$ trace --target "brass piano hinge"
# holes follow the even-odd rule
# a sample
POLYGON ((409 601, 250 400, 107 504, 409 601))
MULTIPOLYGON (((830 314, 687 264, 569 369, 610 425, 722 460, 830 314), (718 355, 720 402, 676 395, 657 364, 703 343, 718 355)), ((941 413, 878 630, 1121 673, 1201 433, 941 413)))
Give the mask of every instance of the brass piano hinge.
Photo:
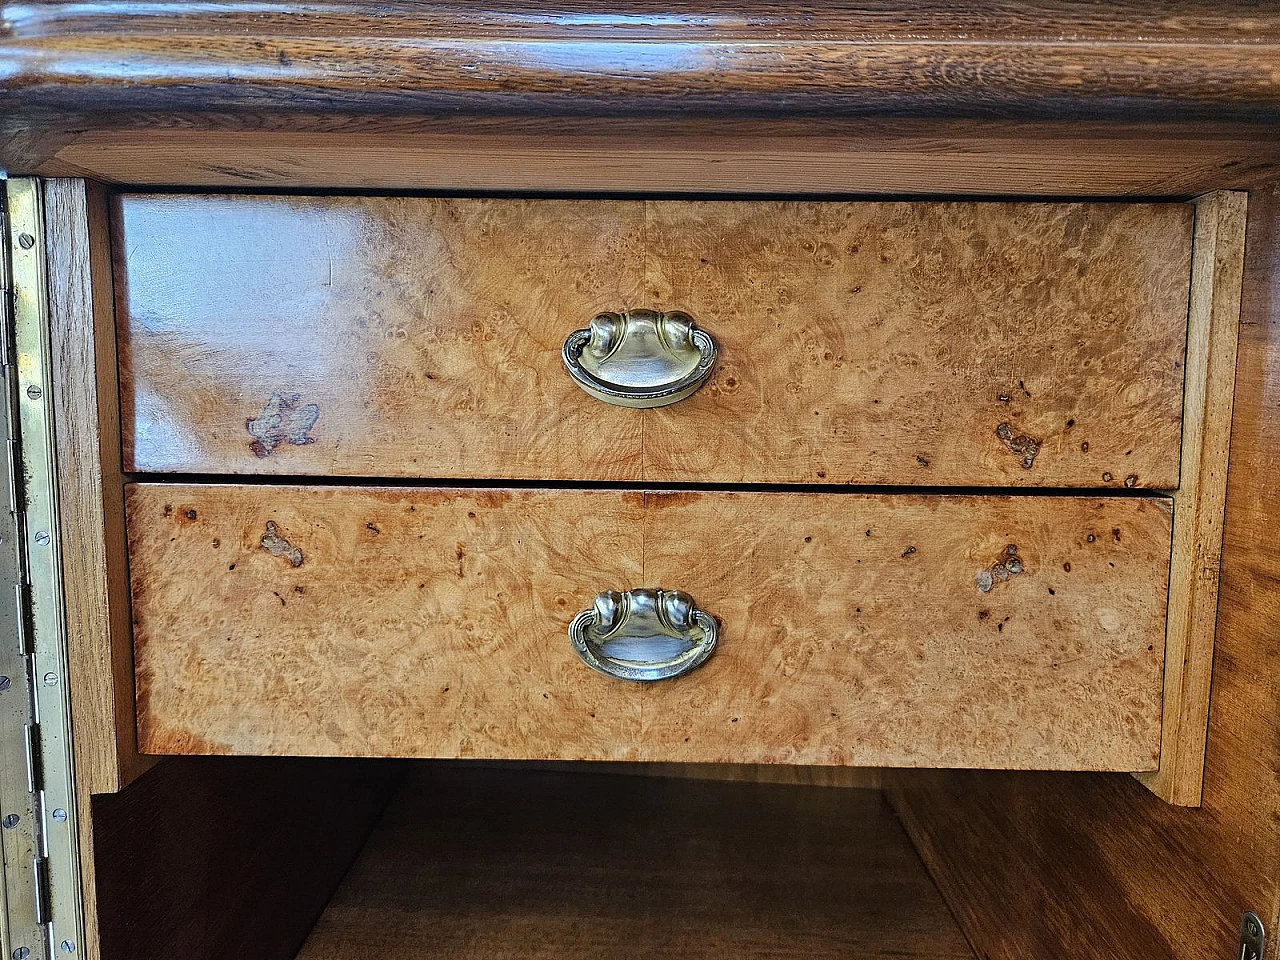
POLYGON ((0 371, 4 376, 0 411, 5 433, 0 483, 7 488, 0 505, 0 573, 12 586, 0 592, 0 879, 0 960, 70 960, 83 948, 83 921, 67 672, 66 627, 62 589, 52 399, 50 339, 41 183, 33 179, 5 180, 0 249, 0 371))
POLYGON ((44 926, 50 922, 49 902, 51 894, 47 857, 42 856, 34 858, 32 867, 35 898, 34 908, 35 920, 38 925, 44 926))

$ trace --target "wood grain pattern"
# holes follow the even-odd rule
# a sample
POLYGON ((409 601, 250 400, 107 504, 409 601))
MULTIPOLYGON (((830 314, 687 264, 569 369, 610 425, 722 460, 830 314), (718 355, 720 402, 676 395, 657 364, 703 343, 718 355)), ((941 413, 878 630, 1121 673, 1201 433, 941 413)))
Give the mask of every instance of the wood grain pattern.
POLYGON ((1147 770, 1156 766, 1170 520, 1162 501, 1143 498, 938 497, 911 495, 730 494, 141 485, 128 488, 140 740, 146 752, 615 760, 1147 770), (596 675, 576 659, 564 631, 597 591, 644 585, 685 588, 724 625, 712 659, 687 678, 633 685, 596 675), (1025 570, 981 593, 977 576, 1007 556, 1013 543, 1025 570), (301 554, 288 556, 262 546, 267 524, 301 554))
POLYGON ((880 772, 878 768, 763 764, 646 763, 571 761, 546 761, 546 768, 568 772, 589 772, 701 780, 783 784, 853 789, 878 790, 881 786, 880 772))
POLYGON ((1188 340, 1186 390, 1184 402, 1181 481, 1173 499, 1175 512, 1166 654, 1164 712, 1160 769, 1143 780, 1156 794, 1171 803, 1194 806, 1201 802, 1221 562, 1223 519, 1225 508, 1246 223, 1247 194, 1217 193, 1198 200, 1188 340))
POLYGON ((642 204, 597 205, 560 201, 480 201, 135 197, 121 201, 117 249, 125 465, 129 470, 374 475, 444 475, 618 479, 640 475, 642 417, 591 399, 568 378, 559 353, 565 337, 598 313, 640 300, 642 204), (319 419, 303 443, 284 442, 260 457, 245 422, 261 417, 272 396, 296 397, 301 405, 315 404, 319 419), (170 391, 176 377, 184 381, 182 400, 170 391))
POLYGON ((1272 480, 1280 464, 1280 196, 1279 184, 1250 194, 1218 624, 1202 807, 1189 809, 1170 807, 1127 777, 972 774, 887 774, 892 799, 979 955, 996 960, 1021 960, 1029 956, 1069 956, 1076 960, 1206 960, 1235 955, 1241 912, 1255 909, 1273 934, 1268 960, 1275 960, 1280 907, 1280 647, 1273 640, 1280 616, 1280 554, 1274 534, 1274 518, 1280 510, 1280 490, 1272 480))
POLYGON ((720 34, 748 41, 808 39, 822 32, 833 42, 866 42, 916 39, 938 43, 956 37, 1028 43, 1118 42, 1138 36, 1153 44, 1242 44, 1254 47, 1280 43, 1280 11, 1272 4, 1208 4, 1175 0, 1156 3, 1122 0, 1084 7, 1069 0, 998 0, 981 5, 925 0, 910 8, 890 2, 825 4, 821 10, 800 10, 777 0, 746 0, 731 7, 637 0, 618 0, 605 7, 582 0, 563 0, 553 5, 528 0, 499 4, 418 3, 395 0, 375 8, 361 2, 316 2, 303 11, 288 6, 256 7, 233 0, 210 10, 163 6, 132 8, 103 3, 54 2, 10 11, 15 38, 72 36, 90 32, 108 35, 125 32, 187 35, 204 27, 221 34, 242 35, 247 31, 286 38, 309 26, 316 35, 374 36, 397 40, 418 38, 423 32, 448 37, 450 28, 476 38, 620 40, 701 39, 720 34))
POLYGON ((1253 858, 1260 849, 1234 845, 1234 853, 1249 858, 1247 868, 1232 869, 1227 847, 1217 847, 1191 818, 1196 811, 1166 804, 1135 781, 1107 775, 1022 773, 971 775, 913 770, 909 776, 886 773, 887 791, 923 859, 978 955, 993 960, 1033 957, 1069 957, 1074 960, 1210 960, 1239 956, 1235 946, 1242 911, 1259 905, 1247 897, 1262 882, 1269 882, 1270 868, 1253 858))
POLYGON ((645 427, 645 479, 742 481, 1170 487, 1178 481, 1168 456, 1178 445, 1185 334, 1185 224, 1181 207, 1048 205, 737 203, 691 201, 647 204, 645 298, 649 303, 681 305, 717 336, 723 357, 711 383, 687 401, 651 412, 645 427), (1033 467, 1000 438, 1002 423, 1014 434, 1034 437, 1033 467))
POLYGON ((780 960, 856 958, 860 960, 973 960, 971 952, 895 819, 877 792, 663 780, 545 772, 479 770, 470 765, 436 764, 418 768, 392 805, 302 950, 298 960, 345 960, 353 956, 464 960, 591 960, 608 958, 722 960, 766 956, 780 960))
POLYGON ((372 112, 402 116, 464 111, 481 114, 626 114, 1006 116, 1055 114, 1076 119, 1121 117, 1134 114, 1195 120, 1217 117, 1272 123, 1280 114, 1280 83, 1273 69, 1280 43, 1280 11, 1271 3, 1226 8, 1186 2, 1079 4, 1056 0, 993 4, 831 4, 808 10, 774 0, 756 0, 729 10, 651 2, 620 3, 603 12, 594 4, 377 4, 322 0, 303 8, 243 1, 210 6, 59 2, 7 7, 2 79, 15 126, 37 124, 42 117, 255 110, 286 114, 372 112))
POLYGON ((12 173, 91 177, 122 184, 332 188, 861 193, 1099 196, 1195 195, 1212 189, 1248 187, 1279 166, 1280 148, 1271 130, 1280 86, 1272 69, 1280 13, 1274 4, 1066 2, 824 4, 804 9, 778 2, 724 4, 371 4, 326 0, 301 7, 233 1, 212 6, 87 3, 9 4, 0 50, 0 166, 12 173))
MULTIPOLYGON (((133 668, 120 441, 116 361, 106 200, 100 189, 78 180, 49 180, 43 188, 48 303, 53 373, 59 517, 67 548, 62 553, 67 624, 67 659, 81 849, 93 848, 92 795, 119 791, 155 762, 137 753, 133 668)), ((96 960, 98 912, 95 858, 83 856, 80 869, 86 942, 80 945, 84 956, 96 960)))
POLYGON ((606 480, 1173 487, 1177 482, 1192 209, 1186 205, 591 201, 127 196, 118 207, 117 257, 126 468, 137 471, 606 480), (559 347, 598 311, 639 307, 687 310, 718 339, 721 358, 711 381, 686 401, 652 412, 615 409, 584 394, 564 372, 559 347), (280 440, 263 450, 247 426, 280 415, 280 440), (1033 457, 1027 461, 1000 432, 1033 438, 1033 457))
POLYGON ((780 118, 767 121, 513 118, 415 118, 411 121, 375 116, 306 121, 238 114, 207 119, 218 126, 47 130, 26 148, 0 143, 0 157, 12 168, 48 176, 90 176, 108 183, 200 187, 490 191, 679 194, 860 194, 961 196, 1185 197, 1215 189, 1248 187, 1280 170, 1280 144, 1269 129, 1208 122, 1193 125, 930 120, 811 121, 780 118))
POLYGON ((50 318, 54 376, 60 519, 69 545, 63 558, 77 774, 80 788, 91 793, 115 792, 150 765, 137 755, 133 716, 133 673, 130 628, 112 280, 106 199, 100 188, 76 180, 50 180, 44 186, 50 318))
POLYGON ((291 960, 358 852, 402 776, 401 765, 376 762, 225 758, 175 758, 160 765, 121 793, 94 797, 92 858, 97 864, 101 930, 101 953, 76 952, 93 960, 218 960, 232 956, 264 960, 291 960))

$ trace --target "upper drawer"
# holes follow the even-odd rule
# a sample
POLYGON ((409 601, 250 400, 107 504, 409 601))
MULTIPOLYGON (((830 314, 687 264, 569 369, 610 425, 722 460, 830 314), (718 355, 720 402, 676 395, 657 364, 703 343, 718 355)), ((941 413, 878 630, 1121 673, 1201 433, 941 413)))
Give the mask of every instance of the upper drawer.
POLYGON ((530 479, 1170 488, 1177 486, 1193 209, 1186 204, 473 200, 382 198, 124 196, 117 205, 116 241, 125 467, 128 471, 530 479), (710 380, 689 397, 668 407, 640 411, 611 406, 581 391, 563 367, 562 344, 599 313, 639 308, 685 311, 715 339, 719 355, 710 380))

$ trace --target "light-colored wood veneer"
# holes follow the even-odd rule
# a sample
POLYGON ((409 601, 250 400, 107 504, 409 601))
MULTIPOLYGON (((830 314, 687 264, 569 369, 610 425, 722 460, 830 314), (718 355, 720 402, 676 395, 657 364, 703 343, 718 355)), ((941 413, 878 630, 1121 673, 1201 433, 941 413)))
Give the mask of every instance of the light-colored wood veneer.
POLYGON ((1154 768, 1158 747, 1170 522, 1166 503, 1148 498, 677 493, 142 484, 128 489, 140 739, 146 752, 618 760, 1141 770, 1154 768), (567 624, 600 591, 638 586, 684 589, 722 624, 720 645, 706 665, 680 679, 638 685, 597 675, 576 658, 566 635, 567 624), (1022 570, 982 591, 977 575, 1008 559, 1015 545, 1022 570))
POLYGON ((116 240, 126 467, 133 471, 448 478, 1171 488, 1177 486, 1192 212, 1186 204, 869 203, 132 196, 119 202, 116 240), (691 397, 660 410, 614 408, 582 393, 562 368, 564 338, 600 312, 638 307, 686 310, 716 339, 720 356, 710 381, 691 397), (259 423, 275 424, 265 444, 259 423))
MULTIPOLYGON (((43 212, 56 442, 59 515, 65 546, 61 554, 67 625, 67 657, 79 838, 84 850, 93 847, 92 795, 120 791, 155 762, 138 754, 137 745, 119 416, 107 200, 100 187, 77 180, 50 180, 43 185, 43 212)), ((98 906, 95 858, 81 859, 82 906, 88 942, 81 946, 92 955, 97 952, 98 906)))

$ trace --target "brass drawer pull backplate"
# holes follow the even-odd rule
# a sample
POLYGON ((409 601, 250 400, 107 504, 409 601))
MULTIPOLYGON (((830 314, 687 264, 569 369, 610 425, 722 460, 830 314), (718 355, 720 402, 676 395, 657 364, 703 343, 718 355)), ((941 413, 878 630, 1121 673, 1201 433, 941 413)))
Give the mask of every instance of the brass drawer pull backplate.
POLYGON ((716 346, 711 336, 697 327, 690 316, 680 311, 661 313, 649 310, 634 310, 623 313, 602 313, 593 319, 588 328, 572 332, 563 346, 563 362, 576 383, 589 394, 609 404, 635 408, 652 408, 674 403, 691 395, 709 378, 716 358, 716 346))
POLYGON ((692 597, 681 591, 635 589, 626 592, 608 591, 598 594, 592 607, 578 614, 569 626, 569 637, 580 658, 595 670, 615 678, 638 681, 660 680, 685 674, 702 664, 712 653, 717 641, 718 627, 714 618, 697 608, 692 597))

